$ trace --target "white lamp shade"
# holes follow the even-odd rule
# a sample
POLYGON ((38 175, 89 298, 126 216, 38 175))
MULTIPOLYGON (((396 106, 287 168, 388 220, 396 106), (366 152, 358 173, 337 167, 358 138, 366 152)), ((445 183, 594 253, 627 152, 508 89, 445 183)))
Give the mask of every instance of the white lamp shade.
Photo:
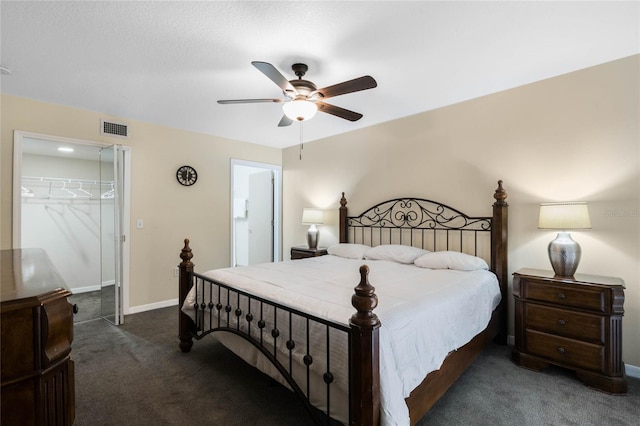
POLYGON ((544 229, 568 230, 573 229, 591 229, 591 224, 587 204, 586 202, 563 202, 559 203, 543 203, 540 205, 539 222, 538 229, 544 229))
POLYGON ((317 107, 315 103, 302 99, 295 99, 291 101, 284 104, 283 107, 284 114, 291 119, 297 121, 302 121, 307 120, 311 118, 315 115, 317 111, 317 107))
POLYGON ((323 211, 321 210, 310 208, 304 208, 302 218, 302 225, 312 225, 323 224, 323 211))

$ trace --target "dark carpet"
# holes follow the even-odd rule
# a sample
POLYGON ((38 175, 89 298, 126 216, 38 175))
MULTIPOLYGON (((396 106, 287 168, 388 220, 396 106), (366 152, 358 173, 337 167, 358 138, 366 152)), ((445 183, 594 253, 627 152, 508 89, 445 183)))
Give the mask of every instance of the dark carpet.
POLYGON ((78 310, 76 314, 74 314, 74 323, 77 323, 102 317, 101 302, 101 290, 88 292, 75 294, 73 294, 67 298, 70 304, 77 306, 78 310))
MULTIPOLYGON (((312 424, 304 407, 290 391, 270 380, 228 351, 212 335, 195 342, 190 353, 184 354, 179 350, 177 335, 177 306, 126 316, 124 325, 117 327, 100 319, 75 324, 75 337, 72 354, 76 367, 76 426, 123 425, 276 425, 280 426, 312 424)), ((509 359, 509 347, 490 345, 478 359, 421 421, 419 425, 640 425, 640 380, 629 378, 629 393, 625 395, 609 395, 586 387, 569 371, 552 367, 538 374, 515 366, 509 359)))

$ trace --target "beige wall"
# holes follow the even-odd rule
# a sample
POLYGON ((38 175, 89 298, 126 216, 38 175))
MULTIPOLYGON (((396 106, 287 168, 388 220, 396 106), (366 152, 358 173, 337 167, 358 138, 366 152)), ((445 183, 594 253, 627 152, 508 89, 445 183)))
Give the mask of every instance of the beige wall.
MULTIPOLYGON (((284 219, 284 244, 285 248, 305 242, 305 228, 298 219, 304 206, 332 209, 332 223, 321 227, 320 246, 337 242, 336 213, 340 192, 345 191, 353 213, 374 203, 398 196, 420 196, 441 201, 472 215, 490 215, 496 181, 502 179, 509 194, 510 214, 509 252, 511 272, 524 267, 550 269, 546 247, 556 234, 537 229, 538 204, 543 201, 588 200, 593 230, 571 233, 582 246, 583 256, 578 272, 622 277, 626 283, 625 317, 623 323, 623 358, 628 365, 640 366, 640 204, 639 55, 410 117, 374 126, 339 136, 305 144, 301 161, 298 147, 287 148, 283 153, 284 219)), ((371 104, 370 109, 385 106, 371 104)))
POLYGON ((0 239, 2 249, 12 248, 12 171, 13 131, 17 130, 106 143, 122 143, 131 147, 131 222, 130 237, 131 259, 129 301, 132 308, 177 299, 177 284, 173 269, 180 261, 178 256, 184 237, 190 237, 195 255, 193 261, 199 270, 228 266, 230 246, 230 158, 281 165, 281 150, 193 133, 83 110, 45 103, 2 94, 1 103, 1 232, 0 239), (129 139, 101 136, 99 130, 101 118, 128 123, 131 136, 129 139), (183 187, 177 183, 175 176, 176 169, 183 164, 191 164, 198 172, 198 181, 193 187, 183 187), (144 229, 135 229, 136 218, 144 219, 144 229), (180 210, 179 205, 190 206, 180 210))

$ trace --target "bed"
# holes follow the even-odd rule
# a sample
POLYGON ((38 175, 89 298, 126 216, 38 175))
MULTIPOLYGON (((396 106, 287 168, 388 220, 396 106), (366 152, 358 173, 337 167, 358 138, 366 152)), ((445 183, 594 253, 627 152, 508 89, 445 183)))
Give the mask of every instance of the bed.
POLYGON ((472 217, 444 204, 421 198, 399 198, 380 203, 355 216, 349 216, 344 192, 339 207, 339 243, 331 247, 328 256, 196 273, 192 261, 193 254, 187 238, 180 254, 179 327, 180 349, 188 353, 194 341, 214 332, 220 341, 246 361, 287 386, 299 396, 317 424, 339 422, 355 425, 416 424, 475 359, 489 341, 506 344, 507 322, 507 195, 500 180, 495 191, 492 216, 472 217))

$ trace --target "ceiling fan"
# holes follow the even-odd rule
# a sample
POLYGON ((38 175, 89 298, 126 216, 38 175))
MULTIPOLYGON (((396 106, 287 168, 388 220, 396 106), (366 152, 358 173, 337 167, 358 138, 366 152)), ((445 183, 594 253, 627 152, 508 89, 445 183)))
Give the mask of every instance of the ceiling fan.
POLYGON ((256 61, 252 61, 253 65, 277 85, 283 92, 285 99, 257 99, 218 100, 218 104, 259 103, 284 103, 283 107, 284 115, 277 126, 282 127, 291 125, 293 121, 304 121, 313 117, 318 110, 351 121, 356 121, 362 118, 362 114, 323 102, 329 98, 377 87, 377 82, 370 76, 365 76, 340 83, 320 89, 312 82, 302 78, 308 70, 307 64, 297 63, 292 65, 292 70, 299 79, 287 80, 271 63, 256 61))

